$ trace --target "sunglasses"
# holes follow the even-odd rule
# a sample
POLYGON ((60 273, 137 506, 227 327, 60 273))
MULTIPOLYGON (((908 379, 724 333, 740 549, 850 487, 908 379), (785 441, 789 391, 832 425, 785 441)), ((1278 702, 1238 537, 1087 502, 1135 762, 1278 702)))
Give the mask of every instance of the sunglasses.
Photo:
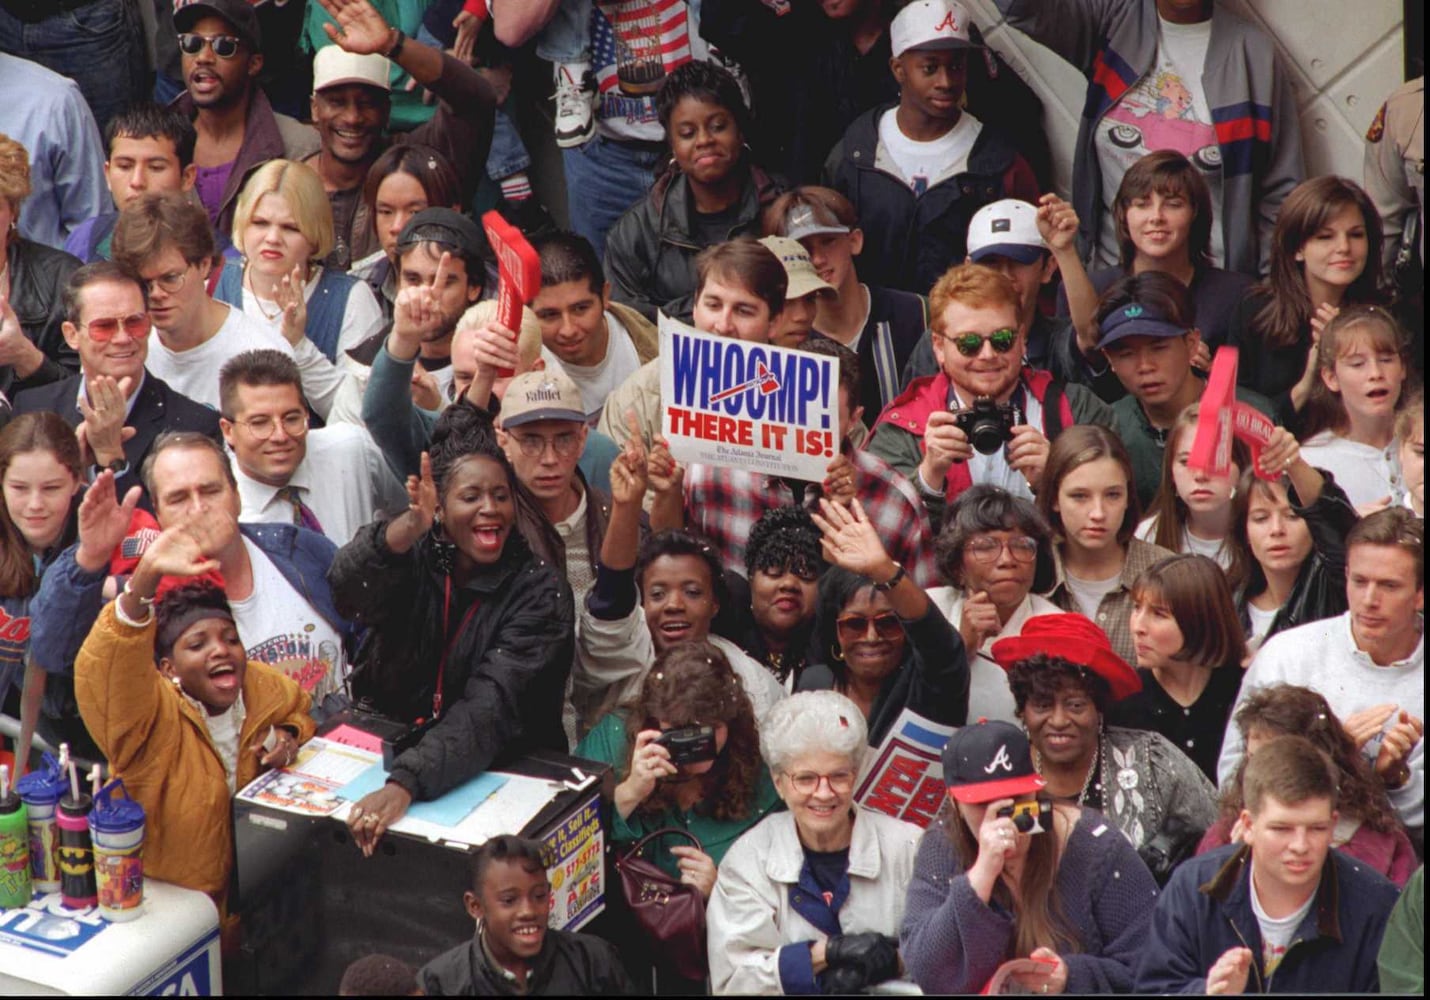
POLYGON ((871 624, 877 637, 883 640, 892 640, 903 635, 903 627, 897 615, 889 612, 871 616, 856 614, 850 614, 839 617, 836 621, 836 631, 841 640, 852 641, 863 639, 866 635, 871 624))
POLYGON ((1010 328, 1004 328, 987 335, 972 332, 950 336, 940 335, 946 341, 952 344, 960 354, 966 357, 974 357, 980 353, 985 342, 991 343, 995 351, 1000 354, 1006 354, 1015 346, 1018 332, 1010 328))
POLYGON ((180 33, 178 37, 179 46, 184 55, 198 55, 207 43, 217 58, 230 59, 236 56, 242 43, 239 37, 228 35, 216 35, 210 36, 193 33, 180 33))
POLYGON ((101 344, 110 342, 117 334, 121 326, 130 338, 139 339, 147 337, 151 328, 150 316, 146 313, 142 312, 120 318, 108 317, 93 319, 86 324, 88 335, 93 342, 101 344))

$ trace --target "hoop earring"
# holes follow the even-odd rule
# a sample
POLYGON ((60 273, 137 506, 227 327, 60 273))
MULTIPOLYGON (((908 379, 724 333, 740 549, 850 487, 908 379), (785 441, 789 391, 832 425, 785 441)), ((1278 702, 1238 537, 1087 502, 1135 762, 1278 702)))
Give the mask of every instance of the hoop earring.
POLYGON ((831 655, 832 659, 838 662, 844 662, 845 658, 840 647, 836 644, 831 644, 831 655))

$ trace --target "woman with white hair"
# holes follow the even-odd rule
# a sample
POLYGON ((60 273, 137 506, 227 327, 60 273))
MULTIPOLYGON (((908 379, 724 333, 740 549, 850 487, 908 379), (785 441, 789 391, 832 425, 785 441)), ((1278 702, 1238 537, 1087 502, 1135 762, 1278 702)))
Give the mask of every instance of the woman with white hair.
POLYGON ((850 993, 899 976, 898 933, 921 830, 911 824, 854 805, 853 790, 868 743, 864 715, 849 698, 829 690, 798 693, 777 703, 760 722, 760 749, 788 811, 771 815, 740 837, 723 858, 707 912, 711 988, 715 994, 850 993))

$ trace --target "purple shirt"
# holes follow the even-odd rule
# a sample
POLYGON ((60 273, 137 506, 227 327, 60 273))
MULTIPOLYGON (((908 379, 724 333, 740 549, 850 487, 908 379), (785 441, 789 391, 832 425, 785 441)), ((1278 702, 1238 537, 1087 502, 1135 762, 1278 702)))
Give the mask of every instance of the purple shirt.
POLYGON ((216 225, 223 202, 223 196, 234 166, 234 160, 216 167, 198 167, 195 188, 199 198, 207 212, 211 225, 216 225))

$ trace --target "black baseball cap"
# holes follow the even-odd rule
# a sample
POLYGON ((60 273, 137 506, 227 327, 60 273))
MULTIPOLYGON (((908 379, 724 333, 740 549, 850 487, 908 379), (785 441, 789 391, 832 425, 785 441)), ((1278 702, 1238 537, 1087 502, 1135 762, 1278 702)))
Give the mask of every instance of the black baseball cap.
POLYGON ((217 16, 228 22, 238 37, 255 53, 262 51, 262 37, 258 18, 253 6, 245 0, 176 0, 173 20, 176 30, 182 33, 190 31, 199 20, 206 16, 217 16))
POLYGON ((429 241, 442 243, 456 248, 465 256, 485 259, 489 253, 488 241, 481 227, 467 216, 448 207, 431 207, 414 214, 398 236, 397 246, 400 251, 415 243, 429 241))
POLYGON ((985 803, 1005 798, 1012 798, 1042 789, 1046 784, 1034 767, 1027 735, 1018 727, 1004 721, 981 719, 975 723, 962 727, 949 739, 942 752, 944 777, 949 793, 956 801, 971 804, 985 803))

